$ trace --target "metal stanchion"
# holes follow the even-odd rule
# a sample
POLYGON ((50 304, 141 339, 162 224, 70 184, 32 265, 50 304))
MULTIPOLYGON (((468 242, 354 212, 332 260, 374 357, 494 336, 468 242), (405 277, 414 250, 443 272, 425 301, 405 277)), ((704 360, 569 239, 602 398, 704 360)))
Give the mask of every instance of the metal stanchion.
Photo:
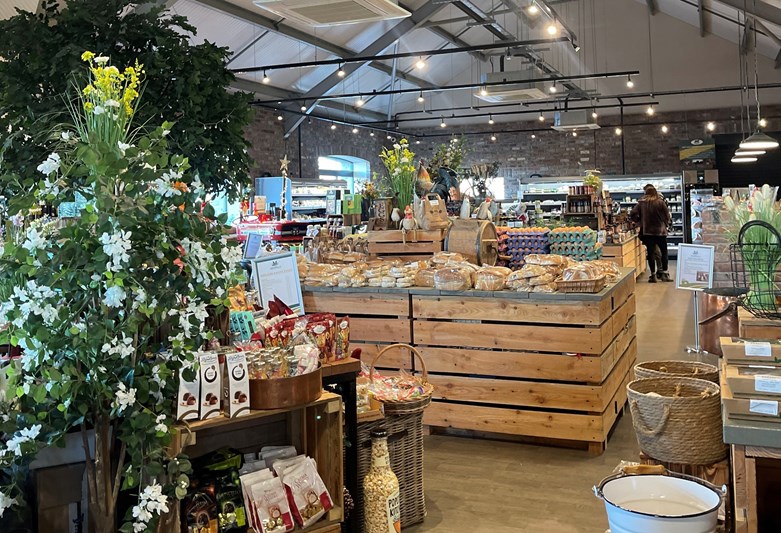
POLYGON ((694 317, 694 338, 695 336, 694 346, 686 346, 686 352, 692 354, 692 353, 699 354, 704 353, 700 346, 699 317, 699 290, 695 290, 693 293, 694 317))

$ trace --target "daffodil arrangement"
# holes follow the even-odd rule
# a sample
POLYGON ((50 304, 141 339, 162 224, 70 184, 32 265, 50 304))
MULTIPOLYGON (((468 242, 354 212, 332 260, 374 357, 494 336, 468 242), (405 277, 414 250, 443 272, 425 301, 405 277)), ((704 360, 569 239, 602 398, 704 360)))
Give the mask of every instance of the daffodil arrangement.
MULTIPOLYGON (((216 335, 206 327, 210 312, 219 313, 228 306, 227 288, 236 284, 241 250, 225 239, 225 220, 203 203, 204 189, 185 156, 170 153, 167 138, 173 124, 166 122, 147 133, 131 128, 141 91, 143 68, 138 64, 120 71, 107 59, 88 52, 82 57, 89 67, 90 81, 71 106, 73 125, 57 132, 53 150, 38 167, 38 176, 16 184, 24 193, 9 200, 9 211, 22 217, 43 202, 56 206, 79 195, 84 198, 74 219, 24 227, 0 251, 0 343, 18 346, 24 351, 18 364, 4 368, 11 383, 10 399, 0 408, 0 516, 25 503, 18 479, 1 474, 22 474, 41 448, 63 444, 67 433, 79 435, 84 445, 91 525, 97 533, 137 533, 154 531, 187 491, 190 464, 185 456, 169 457, 179 376, 192 379, 198 352, 216 335), (137 498, 121 517, 117 503, 120 491, 137 498)), ((1 175, 0 181, 20 180, 16 175, 1 175)))
POLYGON ((417 173, 415 165, 415 153, 409 149, 409 140, 402 138, 399 142, 394 144, 392 149, 384 148, 379 156, 385 166, 389 176, 390 184, 391 188, 397 199, 398 205, 401 209, 412 204, 414 198, 417 173))

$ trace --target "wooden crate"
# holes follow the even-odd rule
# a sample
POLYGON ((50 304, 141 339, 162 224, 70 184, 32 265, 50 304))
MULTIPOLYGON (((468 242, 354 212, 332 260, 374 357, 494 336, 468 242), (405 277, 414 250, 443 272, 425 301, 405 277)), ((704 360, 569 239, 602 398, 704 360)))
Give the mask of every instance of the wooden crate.
MULTIPOLYGON (((294 445, 298 451, 311 457, 316 461, 319 473, 334 502, 334 507, 322 520, 302 531, 316 533, 335 533, 340 531, 344 515, 343 489, 344 485, 344 463, 342 398, 334 393, 323 393, 317 401, 306 405, 287 409, 261 411, 255 410, 246 416, 232 419, 222 417, 191 423, 176 429, 170 451, 174 455, 184 451, 190 457, 198 457, 225 447, 229 447, 245 453, 257 452, 263 445, 294 445)), ((179 533, 178 516, 174 516, 159 530, 166 533, 179 533)))
POLYGON ((781 320, 774 320, 758 318, 753 316, 745 309, 741 307, 738 309, 739 327, 739 337, 749 339, 781 339, 781 320))
POLYGON ((387 230, 383 231, 369 231, 368 236, 368 250, 370 254, 379 257, 400 257, 412 259, 432 255, 443 250, 445 235, 445 230, 417 230, 407 233, 405 238, 400 230, 387 230))
POLYGON ((631 238, 620 244, 607 244, 603 246, 603 259, 612 261, 619 266, 626 267, 635 268, 636 277, 638 277, 646 270, 645 253, 645 248, 636 236, 631 238))

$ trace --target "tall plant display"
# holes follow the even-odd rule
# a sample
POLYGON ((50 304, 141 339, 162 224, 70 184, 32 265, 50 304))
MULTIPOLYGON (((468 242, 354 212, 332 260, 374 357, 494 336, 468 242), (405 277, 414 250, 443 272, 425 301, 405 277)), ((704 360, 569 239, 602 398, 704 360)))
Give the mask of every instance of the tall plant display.
MULTIPOLYGON (((143 63, 150 74, 144 89, 144 104, 136 110, 135 124, 158 124, 164 118, 175 121, 166 142, 175 152, 187 155, 192 171, 197 173, 208 192, 224 192, 237 197, 250 166, 244 130, 251 120, 250 95, 226 91, 235 78, 225 65, 231 51, 206 41, 194 45, 190 38, 197 32, 184 17, 164 11, 163 3, 158 0, 42 0, 38 14, 23 12, 0 23, 0 106, 0 172, 15 172, 25 179, 35 176, 37 163, 45 156, 45 138, 55 125, 68 120, 61 98, 72 81, 72 74, 79 69, 79 57, 84 50, 97 50, 117 64, 143 63)), ((18 191, 7 188, 2 192, 8 198, 18 191)))
POLYGON ((0 443, 0 516, 24 496, 12 475, 30 462, 43 447, 61 444, 67 432, 80 434, 85 455, 91 518, 97 533, 122 532, 154 531, 162 513, 168 512, 187 491, 189 464, 185 457, 169 458, 166 454, 174 419, 178 372, 192 378, 197 351, 213 336, 204 327, 210 305, 219 313, 227 304, 227 287, 233 284, 240 250, 223 239, 224 219, 199 202, 205 190, 186 157, 170 151, 169 137, 176 126, 168 121, 144 136, 130 127, 136 117, 143 67, 137 64, 121 70, 109 64, 109 59, 87 52, 82 56, 89 66, 90 82, 71 103, 72 124, 55 132, 56 144, 31 177, 3 174, 0 179, 4 186, 12 185, 21 193, 10 199, 10 212, 23 214, 43 200, 55 206, 80 194, 86 201, 76 218, 43 227, 25 223, 15 239, 6 243, 0 257, 0 341, 23 348, 20 369, 11 371, 12 399, 1 415, 0 433, 6 435, 0 443), (138 498, 124 517, 116 516, 119 491, 127 491, 138 498))
POLYGON ((390 187, 394 194, 398 202, 398 207, 402 209, 413 203, 415 191, 415 186, 417 178, 417 171, 415 165, 415 154, 409 148, 409 143, 407 139, 402 139, 397 143, 395 143, 391 149, 384 148, 379 156, 385 166, 389 176, 390 187))

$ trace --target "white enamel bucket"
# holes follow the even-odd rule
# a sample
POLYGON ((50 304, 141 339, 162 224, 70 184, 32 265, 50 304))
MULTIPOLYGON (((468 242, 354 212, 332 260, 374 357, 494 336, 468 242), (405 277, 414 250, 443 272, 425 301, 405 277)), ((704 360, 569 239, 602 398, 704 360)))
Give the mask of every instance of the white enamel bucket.
POLYGON ((593 488, 595 495, 605 502, 611 533, 714 533, 717 527, 718 513, 725 488, 720 489, 695 477, 669 472, 663 467, 649 467, 632 470, 645 473, 631 473, 629 468, 623 472, 606 478, 600 482, 599 486, 593 488))

